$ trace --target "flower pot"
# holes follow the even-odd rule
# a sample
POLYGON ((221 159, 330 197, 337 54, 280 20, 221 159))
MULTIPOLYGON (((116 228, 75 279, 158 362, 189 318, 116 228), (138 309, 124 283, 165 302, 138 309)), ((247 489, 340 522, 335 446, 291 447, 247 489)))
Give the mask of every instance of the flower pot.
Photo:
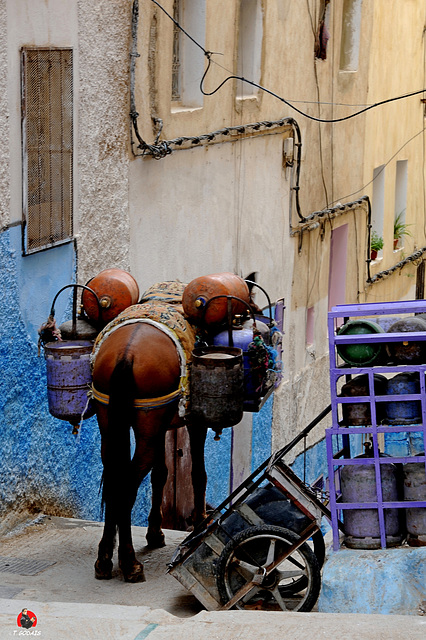
POLYGON ((371 260, 375 260, 376 259, 378 254, 377 250, 373 250, 372 248, 371 252, 371 256, 370 254, 371 260))

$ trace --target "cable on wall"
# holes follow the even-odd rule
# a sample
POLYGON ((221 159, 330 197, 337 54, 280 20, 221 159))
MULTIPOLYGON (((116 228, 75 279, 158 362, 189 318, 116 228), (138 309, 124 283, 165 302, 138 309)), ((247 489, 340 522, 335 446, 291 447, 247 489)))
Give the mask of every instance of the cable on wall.
MULTIPOLYGON (((245 134, 254 134, 261 135, 286 126, 291 126, 293 130, 294 144, 296 150, 295 167, 296 176, 295 185, 292 189, 294 191, 296 211, 300 220, 305 221, 301 211, 299 195, 300 170, 302 151, 302 144, 300 128, 296 120, 292 118, 282 118, 278 120, 262 121, 240 125, 223 127, 217 130, 195 136, 182 136, 169 140, 159 140, 163 124, 161 119, 156 118, 155 123, 158 129, 154 143, 150 144, 145 141, 139 133, 138 124, 138 114, 135 102, 135 79, 136 59, 140 57, 137 51, 137 36, 139 13, 139 0, 134 0, 132 12, 132 37, 130 73, 130 116, 133 128, 131 130, 131 144, 134 157, 150 156, 157 160, 161 159, 171 154, 173 150, 189 148, 214 142, 219 138, 225 139, 229 142, 239 140, 245 134), (142 152, 140 153, 134 150, 135 145, 142 152), (133 137, 133 131, 136 138, 136 142, 133 137)), ((165 11, 156 1, 151 1, 165 11)), ((168 17, 181 28, 171 16, 168 17)))
MULTIPOLYGON (((349 210, 356 204, 366 200, 368 204, 369 217, 368 230, 368 251, 370 244, 371 208, 369 197, 365 196, 354 202, 321 211, 315 212, 305 217, 301 212, 299 196, 300 183, 301 150, 302 146, 300 128, 297 122, 292 118, 283 118, 279 120, 258 122, 235 126, 224 127, 215 131, 195 136, 182 136, 169 140, 160 140, 163 123, 159 118, 154 119, 158 129, 157 135, 153 144, 145 142, 139 133, 137 121, 138 117, 135 102, 135 74, 136 58, 140 56, 137 52, 137 30, 139 11, 139 0, 134 0, 132 15, 132 43, 130 73, 131 73, 130 86, 131 93, 130 100, 131 109, 130 114, 134 132, 138 142, 137 148, 141 150, 141 154, 133 151, 135 156, 151 156, 156 159, 161 159, 170 154, 175 149, 182 149, 210 143, 221 137, 231 140, 233 135, 270 131, 278 127, 291 125, 295 134, 296 162, 296 177, 294 189, 297 215, 303 227, 291 228, 291 236, 300 235, 300 243, 304 232, 319 227, 318 219, 325 217, 329 219, 349 210)), ((211 59, 215 53, 208 51, 189 34, 164 8, 157 0, 151 0, 203 53, 208 61, 207 66, 200 83, 200 91, 206 96, 214 95, 227 82, 233 79, 245 82, 275 97, 303 116, 319 123, 332 123, 343 122, 382 105, 424 93, 425 89, 401 95, 368 105, 353 114, 338 118, 327 119, 314 117, 297 108, 289 101, 268 89, 243 77, 230 75, 211 92, 205 92, 203 86, 209 70, 212 63, 219 64, 211 59)), ((423 129, 404 144, 397 153, 416 136, 422 133, 423 129)), ((366 185, 342 200, 361 191, 373 181, 366 185)), ((135 143, 132 135, 131 145, 133 150, 135 143)), ((368 272, 368 282, 372 281, 368 272)), ((396 154, 386 163, 387 164, 394 158, 396 154)), ((369 256, 367 262, 369 271, 369 256)))
POLYGON ((395 271, 400 270, 405 266, 411 263, 414 263, 422 257, 426 252, 426 246, 423 247, 404 259, 400 261, 388 269, 382 271, 377 273, 373 276, 369 276, 366 283, 373 284, 384 279, 394 273, 395 271))

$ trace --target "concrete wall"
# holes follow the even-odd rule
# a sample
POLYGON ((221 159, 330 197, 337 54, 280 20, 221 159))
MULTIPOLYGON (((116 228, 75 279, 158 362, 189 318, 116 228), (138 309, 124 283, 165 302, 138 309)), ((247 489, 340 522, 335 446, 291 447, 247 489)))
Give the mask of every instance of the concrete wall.
MULTIPOLYGON (((385 165, 384 174, 384 219, 383 232, 384 246, 382 259, 372 265, 372 275, 381 270, 386 269, 426 244, 424 221, 425 211, 424 155, 425 151, 424 124, 424 106, 421 102, 422 94, 385 105, 379 109, 371 110, 366 117, 364 183, 370 182, 375 168, 385 165), (395 214, 395 196, 396 166, 398 161, 407 161, 407 199, 405 216, 411 235, 404 238, 397 251, 393 251, 393 222, 395 214)), ((411 2, 404 6, 404 12, 400 14, 398 6, 391 2, 388 7, 379 2, 374 5, 373 29, 372 38, 381 45, 372 49, 368 78, 368 102, 373 103, 380 100, 420 90, 424 87, 425 60, 424 55, 424 27, 426 16, 426 9, 423 2, 411 2), (394 43, 390 42, 388 37, 389 29, 393 31, 394 43)), ((413 299, 414 295, 416 264, 372 287, 366 294, 373 300, 413 299)), ((371 184, 367 192, 372 195, 371 184)))
MULTIPOLYGON (((185 283, 200 275, 228 271, 233 271, 244 276, 256 270, 259 283, 266 289, 273 300, 282 295, 290 295, 292 260, 292 244, 288 235, 283 232, 288 220, 289 181, 284 178, 281 159, 282 149, 282 137, 278 135, 235 143, 222 144, 177 152, 160 162, 149 158, 135 160, 131 165, 130 212, 131 216, 130 251, 132 270, 143 290, 153 282, 178 278, 185 283), (269 162, 259 163, 259 158, 267 157, 269 162)), ((255 299, 262 306, 268 302, 260 291, 255 299)))

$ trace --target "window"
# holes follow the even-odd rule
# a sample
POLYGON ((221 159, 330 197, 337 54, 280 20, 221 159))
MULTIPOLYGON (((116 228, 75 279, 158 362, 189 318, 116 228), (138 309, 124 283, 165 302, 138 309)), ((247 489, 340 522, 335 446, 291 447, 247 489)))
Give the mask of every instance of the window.
MULTIPOLYGON (((243 77, 258 84, 260 83, 261 73, 262 42, 263 34, 263 17, 261 0, 240 0, 240 6, 237 61, 237 76, 243 77)), ((237 81, 237 86, 236 93, 238 97, 248 96, 256 94, 258 89, 247 83, 241 81, 237 81)))
POLYGON ((360 42, 361 17, 362 9, 362 0, 344 0, 343 7, 340 58, 340 71, 357 71, 358 67, 360 42))
POLYGON ((22 96, 23 198, 24 230, 24 253, 30 253, 69 241, 73 234, 72 223, 73 194, 72 187, 73 159, 73 85, 72 76, 73 70, 72 49, 40 48, 23 48, 21 58, 22 96))
MULTIPOLYGON (((172 87, 172 101, 186 107, 202 107, 203 97, 199 87, 204 70, 205 59, 202 51, 174 24, 173 31, 172 87)), ((205 0, 173 0, 173 17, 192 38, 204 47, 205 43, 205 27, 206 11, 205 0)))
MULTIPOLYGON (((173 25, 173 48, 172 71, 172 101, 179 101, 181 97, 180 66, 181 31, 175 23, 173 25)), ((174 0, 173 7, 173 17, 176 22, 180 24, 180 16, 181 0, 174 0)))
POLYGON ((381 237, 383 236, 384 222, 385 196, 385 165, 380 166, 375 168, 373 172, 373 183, 372 206, 372 229, 381 237))
POLYGON ((405 225, 407 198, 408 163, 408 160, 396 161, 395 191, 395 209, 394 214, 395 222, 399 225, 405 225))

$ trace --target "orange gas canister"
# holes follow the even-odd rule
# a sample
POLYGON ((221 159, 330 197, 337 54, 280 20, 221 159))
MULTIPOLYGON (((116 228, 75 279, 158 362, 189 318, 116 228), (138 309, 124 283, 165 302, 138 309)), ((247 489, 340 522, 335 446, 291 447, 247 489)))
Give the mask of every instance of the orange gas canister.
MULTIPOLYGON (((250 298, 249 288, 244 280, 240 277, 232 273, 224 272, 225 273, 213 274, 199 277, 191 281, 185 288, 183 294, 182 301, 184 312, 191 320, 198 321, 204 318, 205 324, 213 324, 221 322, 226 319, 227 313, 227 299, 225 296, 234 296, 249 304, 250 298), (216 296, 224 296, 214 300, 208 305, 209 301, 216 296), (207 310, 204 309, 208 303, 207 310)), ((237 300, 232 300, 232 314, 240 314, 247 310, 247 305, 237 300)))
POLYGON ((101 316, 99 319, 99 307, 95 297, 87 290, 83 291, 82 299, 83 307, 85 312, 90 319, 96 322, 100 321, 105 324, 109 322, 125 309, 130 306, 137 303, 139 296, 139 289, 136 281, 130 273, 120 269, 111 268, 102 271, 87 283, 90 287, 98 296, 101 309, 101 316))

